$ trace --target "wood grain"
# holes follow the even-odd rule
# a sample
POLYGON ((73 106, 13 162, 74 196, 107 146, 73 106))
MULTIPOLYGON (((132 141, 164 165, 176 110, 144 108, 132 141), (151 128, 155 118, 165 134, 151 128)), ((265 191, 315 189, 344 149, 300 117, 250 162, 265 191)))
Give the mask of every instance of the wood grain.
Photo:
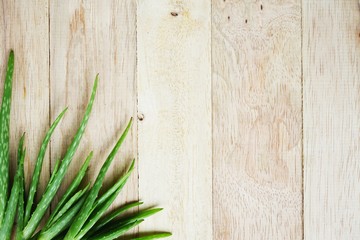
MULTIPOLYGON (((64 155, 65 151, 77 129, 89 98, 96 73, 100 74, 100 80, 97 94, 91 117, 81 144, 60 192, 65 190, 88 153, 94 149, 94 155, 87 178, 94 181, 102 164, 117 140, 131 116, 136 116, 136 83, 135 79, 136 67, 136 6, 133 0, 117 1, 68 1, 52 1, 50 8, 50 53, 51 117, 53 121, 63 108, 69 105, 69 109, 51 144, 51 154, 53 166, 56 159, 64 155)), ((132 128, 131 133, 113 163, 106 176, 105 188, 119 178, 132 159, 136 156, 137 149, 136 132, 136 123, 132 128)), ((122 197, 118 197, 117 204, 138 199, 137 167, 123 191, 122 197)))
POLYGON ((360 160, 360 140, 359 136, 360 124, 360 81, 360 14, 358 1, 311 1, 303 0, 303 45, 304 85, 304 155, 305 159, 304 234, 306 240, 319 239, 360 239, 360 160))
POLYGON ((302 239, 302 150, 301 53, 301 2, 293 0, 255 1, 236 0, 230 1, 213 0, 212 28, 213 128, 214 218, 214 239, 264 239, 302 239))
POLYGON ((211 125, 211 43, 211 6, 210 1, 205 0, 189 1, 154 1, 139 0, 137 14, 138 32, 138 109, 140 118, 138 135, 139 149, 139 193, 141 198, 153 204, 159 205, 165 208, 164 212, 140 226, 140 230, 169 230, 173 232, 173 239, 212 239, 212 188, 211 125))
POLYGON ((107 175, 104 189, 117 179, 133 157, 138 157, 138 167, 115 205, 140 198, 149 206, 158 205, 166 209, 140 226, 140 231, 165 230, 173 232, 173 239, 225 240, 314 239, 360 239, 360 137, 360 9, 358 0, 337 1, 283 0, 175 0, 153 1, 139 0, 69 1, 16 1, 2 0, 0 4, 0 77, 3 82, 9 50, 15 49, 15 67, 11 121, 11 158, 15 159, 17 143, 22 132, 26 132, 27 157, 25 166, 27 183, 30 178, 41 142, 49 125, 65 107, 69 106, 68 112, 56 131, 44 160, 39 193, 42 193, 55 160, 63 156, 82 118, 96 73, 100 73, 100 82, 92 115, 82 142, 58 196, 65 190, 87 155, 92 150, 96 151, 86 180, 94 180, 103 162, 131 116, 139 118, 107 175), (304 158, 304 180, 302 176, 302 153, 304 158))
MULTIPOLYGON (((49 59, 48 52, 49 48, 48 7, 47 1, 16 2, 15 1, 0 1, 0 39, 2 45, 0 49, 0 67, 1 89, 3 89, 3 84, 8 56, 10 49, 13 49, 15 54, 15 67, 14 71, 10 126, 10 152, 12 173, 14 172, 16 153, 19 139, 23 132, 26 132, 25 142, 27 150, 25 161, 25 172, 26 182, 29 183, 42 140, 49 126, 49 59)), ((39 188, 38 195, 42 193, 46 185, 50 170, 49 157, 48 153, 44 156, 44 161, 39 188)))

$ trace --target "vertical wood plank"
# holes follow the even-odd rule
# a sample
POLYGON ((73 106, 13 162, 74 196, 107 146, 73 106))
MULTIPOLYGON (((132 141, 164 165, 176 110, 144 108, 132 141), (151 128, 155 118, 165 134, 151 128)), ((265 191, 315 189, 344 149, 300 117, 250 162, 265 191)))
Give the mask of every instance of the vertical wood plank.
MULTIPOLYGON (((0 67, 1 89, 3 88, 3 84, 8 56, 10 49, 14 49, 15 57, 15 65, 13 83, 12 106, 10 124, 11 128, 10 133, 10 154, 12 169, 14 173, 16 154, 19 139, 23 132, 26 132, 25 142, 27 150, 27 155, 25 161, 25 172, 26 182, 29 183, 42 140, 49 126, 49 62, 48 51, 49 47, 48 22, 48 1, 0 1, 0 11, 2 14, 0 18, 0 39, 2 47, 0 49, 0 67)), ((49 157, 48 153, 44 156, 44 161, 38 193, 42 193, 46 185, 50 170, 49 157)))
MULTIPOLYGON (((88 180, 95 180, 99 170, 124 128, 130 117, 136 115, 136 4, 134 0, 114 1, 67 1, 51 1, 50 45, 51 61, 50 73, 51 95, 51 117, 53 121, 65 106, 69 106, 69 109, 51 144, 51 155, 53 165, 57 158, 63 156, 79 124, 90 96, 91 90, 96 73, 99 73, 100 79, 98 90, 91 117, 78 152, 75 156, 60 192, 64 191, 76 173, 88 153, 94 149, 94 155, 88 174, 88 180)), ((137 147, 136 132, 137 127, 135 123, 121 150, 115 159, 106 177, 105 188, 119 178, 132 159, 136 156, 137 147)), ((138 199, 137 168, 116 202, 121 203, 138 199)))
POLYGON ((302 239, 303 234, 302 225, 302 145, 301 56, 301 1, 295 0, 253 1, 237 0, 213 0, 212 55, 213 101, 213 123, 214 223, 214 239, 224 240, 239 239, 302 239))
POLYGON ((304 227, 305 239, 360 239, 360 160, 360 140, 359 136, 360 124, 360 34, 360 14, 358 1, 313 1, 303 0, 303 30, 304 102, 304 150, 305 166, 304 227))
POLYGON ((152 1, 140 0, 138 4, 137 20, 138 29, 138 109, 140 118, 138 135, 139 149, 139 193, 141 198, 164 207, 164 211, 140 227, 141 230, 168 230, 173 232, 173 239, 212 239, 212 186, 211 113, 211 45, 211 4, 209 0, 152 1))

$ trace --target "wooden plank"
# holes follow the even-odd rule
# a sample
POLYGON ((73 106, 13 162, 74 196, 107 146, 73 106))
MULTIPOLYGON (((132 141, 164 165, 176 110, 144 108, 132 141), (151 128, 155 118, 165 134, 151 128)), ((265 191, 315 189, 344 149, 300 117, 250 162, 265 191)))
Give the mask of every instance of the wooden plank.
POLYGON ((173 232, 173 239, 212 239, 212 190, 211 115, 211 63, 210 59, 211 21, 211 6, 210 1, 202 0, 173 1, 169 0, 156 2, 140 0, 138 4, 137 20, 138 29, 138 109, 140 118, 138 135, 139 149, 139 194, 141 198, 151 203, 165 207, 164 211, 140 227, 141 230, 168 230, 173 232))
POLYGON ((214 239, 302 239, 302 164, 301 153, 302 145, 301 56, 301 2, 297 0, 253 1, 213 1, 212 53, 213 103, 213 128, 214 218, 214 239))
POLYGON ((360 17, 358 1, 311 1, 303 0, 303 55, 304 77, 304 154, 305 162, 304 231, 305 239, 360 239, 360 164, 359 160, 360 152, 360 140, 359 136, 360 122, 360 84, 359 80, 360 76, 360 17))
MULTIPOLYGON (((10 49, 14 49, 15 57, 15 64, 13 84, 12 106, 11 113, 10 147, 11 167, 13 173, 16 163, 16 152, 19 139, 23 132, 26 132, 25 142, 27 150, 27 155, 25 161, 25 176, 28 187, 40 146, 43 138, 49 126, 49 62, 48 51, 49 47, 48 24, 48 5, 47 1, 16 2, 10 0, 0 2, 0 11, 2 14, 0 18, 0 39, 2 46, 0 49, 0 67, 1 89, 3 89, 3 84, 8 56, 10 49)), ((45 156, 38 193, 42 193, 46 185, 50 170, 49 157, 48 152, 45 156)))
MULTIPOLYGON (((90 95, 96 73, 100 73, 100 80, 97 94, 92 113, 84 137, 60 192, 64 191, 89 152, 94 149, 94 157, 91 163, 87 179, 95 180, 100 168, 131 116, 136 116, 136 83, 135 79, 136 67, 136 4, 133 0, 115 1, 69 1, 52 1, 50 8, 50 46, 51 62, 50 73, 51 95, 51 117, 53 121, 65 106, 69 106, 69 109, 51 144, 51 154, 53 166, 56 159, 63 155, 78 127, 90 95)), ((105 188, 119 178, 132 159, 136 156, 137 147, 136 132, 136 122, 120 152, 115 159, 106 177, 105 188)), ((122 197, 118 197, 117 204, 138 199, 137 168, 123 191, 122 197)))

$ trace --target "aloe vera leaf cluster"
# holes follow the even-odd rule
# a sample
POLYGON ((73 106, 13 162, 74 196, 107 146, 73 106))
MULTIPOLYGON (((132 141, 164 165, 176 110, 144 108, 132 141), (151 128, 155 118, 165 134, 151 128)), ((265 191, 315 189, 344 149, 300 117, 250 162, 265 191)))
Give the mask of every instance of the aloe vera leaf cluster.
MULTIPOLYGON (((60 200, 41 228, 40 223, 62 183, 70 164, 83 136, 93 105, 97 89, 99 78, 98 74, 95 79, 90 99, 79 127, 63 158, 57 161, 44 192, 40 197, 40 201, 35 204, 35 199, 45 153, 52 134, 65 114, 67 109, 63 110, 51 125, 44 138, 38 154, 30 184, 29 190, 25 192, 24 167, 24 161, 26 153, 23 134, 19 142, 17 157, 17 167, 10 193, 9 189, 9 133, 12 80, 14 65, 14 54, 12 50, 9 55, 0 114, 0 239, 8 240, 13 238, 17 240, 48 240, 55 239, 78 240, 82 239, 89 240, 109 240, 116 239, 145 220, 144 219, 162 210, 161 208, 151 208, 138 211, 129 215, 126 211, 140 206, 142 202, 127 203, 107 214, 105 213, 119 194, 133 171, 135 164, 135 160, 133 160, 127 172, 121 177, 107 190, 101 196, 99 193, 106 175, 106 173, 125 139, 132 125, 132 118, 105 161, 99 172, 93 185, 87 183, 85 187, 80 187, 94 153, 90 153, 65 193, 61 196, 60 200), (15 236, 10 235, 15 231, 15 236)), ((172 236, 167 232, 155 232, 133 238, 138 240, 157 239, 172 236)))

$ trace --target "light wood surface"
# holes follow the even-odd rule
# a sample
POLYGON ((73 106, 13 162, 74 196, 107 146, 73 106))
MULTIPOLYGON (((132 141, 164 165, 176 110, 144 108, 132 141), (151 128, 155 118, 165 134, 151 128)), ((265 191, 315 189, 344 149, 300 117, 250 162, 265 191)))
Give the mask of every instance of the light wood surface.
POLYGON ((360 15, 358 1, 303 1, 303 30, 304 108, 304 148, 305 170, 304 234, 306 239, 312 240, 323 239, 347 239, 351 240, 360 239, 360 147, 359 129, 360 125, 360 81, 360 15))
POLYGON ((205 0, 191 1, 161 1, 155 2, 144 0, 140 0, 137 13, 138 19, 137 31, 138 41, 138 111, 143 120, 139 122, 138 140, 139 144, 139 192, 140 198, 162 206, 166 209, 157 217, 140 226, 140 230, 147 230, 163 228, 172 231, 175 239, 212 239, 212 175, 211 114, 211 66, 210 1, 205 0))
MULTIPOLYGON (((0 1, 0 11, 2 14, 0 18, 0 39, 1 43, 0 54, 0 65, 1 89, 3 89, 3 82, 5 78, 5 74, 6 66, 10 49, 13 49, 15 53, 15 65, 14 72, 11 116, 10 125, 11 129, 10 136, 10 155, 11 159, 16 159, 17 146, 22 133, 26 132, 25 140, 27 147, 25 162, 25 172, 26 182, 29 183, 41 143, 49 125, 49 44, 48 33, 49 29, 48 18, 48 3, 45 1, 34 1, 29 5, 25 1, 17 3, 13 1, 0 1)), ((50 169, 49 154, 45 154, 44 160, 38 193, 42 193, 46 185, 50 169)), ((16 161, 11 161, 13 173, 16 161)))
MULTIPOLYGON (((136 71, 136 20, 135 2, 127 0, 120 3, 116 1, 51 1, 50 12, 50 89, 51 117, 53 121, 64 107, 68 105, 69 109, 60 127, 54 135, 51 147, 51 154, 53 166, 56 159, 63 155, 78 127, 87 103, 96 74, 99 73, 100 79, 98 90, 92 114, 80 147, 72 163, 72 167, 61 191, 65 190, 89 152, 94 149, 94 156, 88 174, 89 178, 94 181, 102 164, 120 135, 130 117, 136 114, 136 84, 134 80, 136 71)), ((128 138, 120 151, 107 175, 104 189, 119 178, 132 159, 136 157, 136 124, 134 124, 128 138)), ((118 198, 117 203, 136 200, 138 195, 137 167, 120 198, 118 198)))
POLYGON ((213 92, 213 130, 214 214, 214 239, 302 239, 302 170, 301 149, 302 145, 301 84, 301 6, 299 1, 217 1, 213 0, 213 37, 212 54, 213 92))
POLYGON ((95 75, 99 72, 100 80, 93 111, 85 134, 60 193, 65 190, 88 153, 93 149, 95 153, 87 179, 93 181, 110 150, 131 116, 136 119, 130 134, 107 175, 105 188, 119 177, 132 158, 137 158, 136 170, 115 204, 139 199, 145 201, 147 206, 162 206, 164 211, 147 220, 136 231, 167 230, 173 232, 172 240, 276 240, 280 239, 339 240, 360 240, 360 137, 360 97, 360 13, 358 0, 263 0, 169 0, 157 1, 135 0, 74 1, 0 0, 0 78, 4 80, 5 67, 10 49, 15 49, 15 69, 11 121, 11 157, 15 159, 17 142, 22 132, 26 132, 27 157, 25 166, 27 181, 32 172, 39 147, 49 125, 66 106, 70 108, 54 134, 44 161, 39 193, 43 190, 56 159, 63 155, 79 124, 89 97, 95 75))

